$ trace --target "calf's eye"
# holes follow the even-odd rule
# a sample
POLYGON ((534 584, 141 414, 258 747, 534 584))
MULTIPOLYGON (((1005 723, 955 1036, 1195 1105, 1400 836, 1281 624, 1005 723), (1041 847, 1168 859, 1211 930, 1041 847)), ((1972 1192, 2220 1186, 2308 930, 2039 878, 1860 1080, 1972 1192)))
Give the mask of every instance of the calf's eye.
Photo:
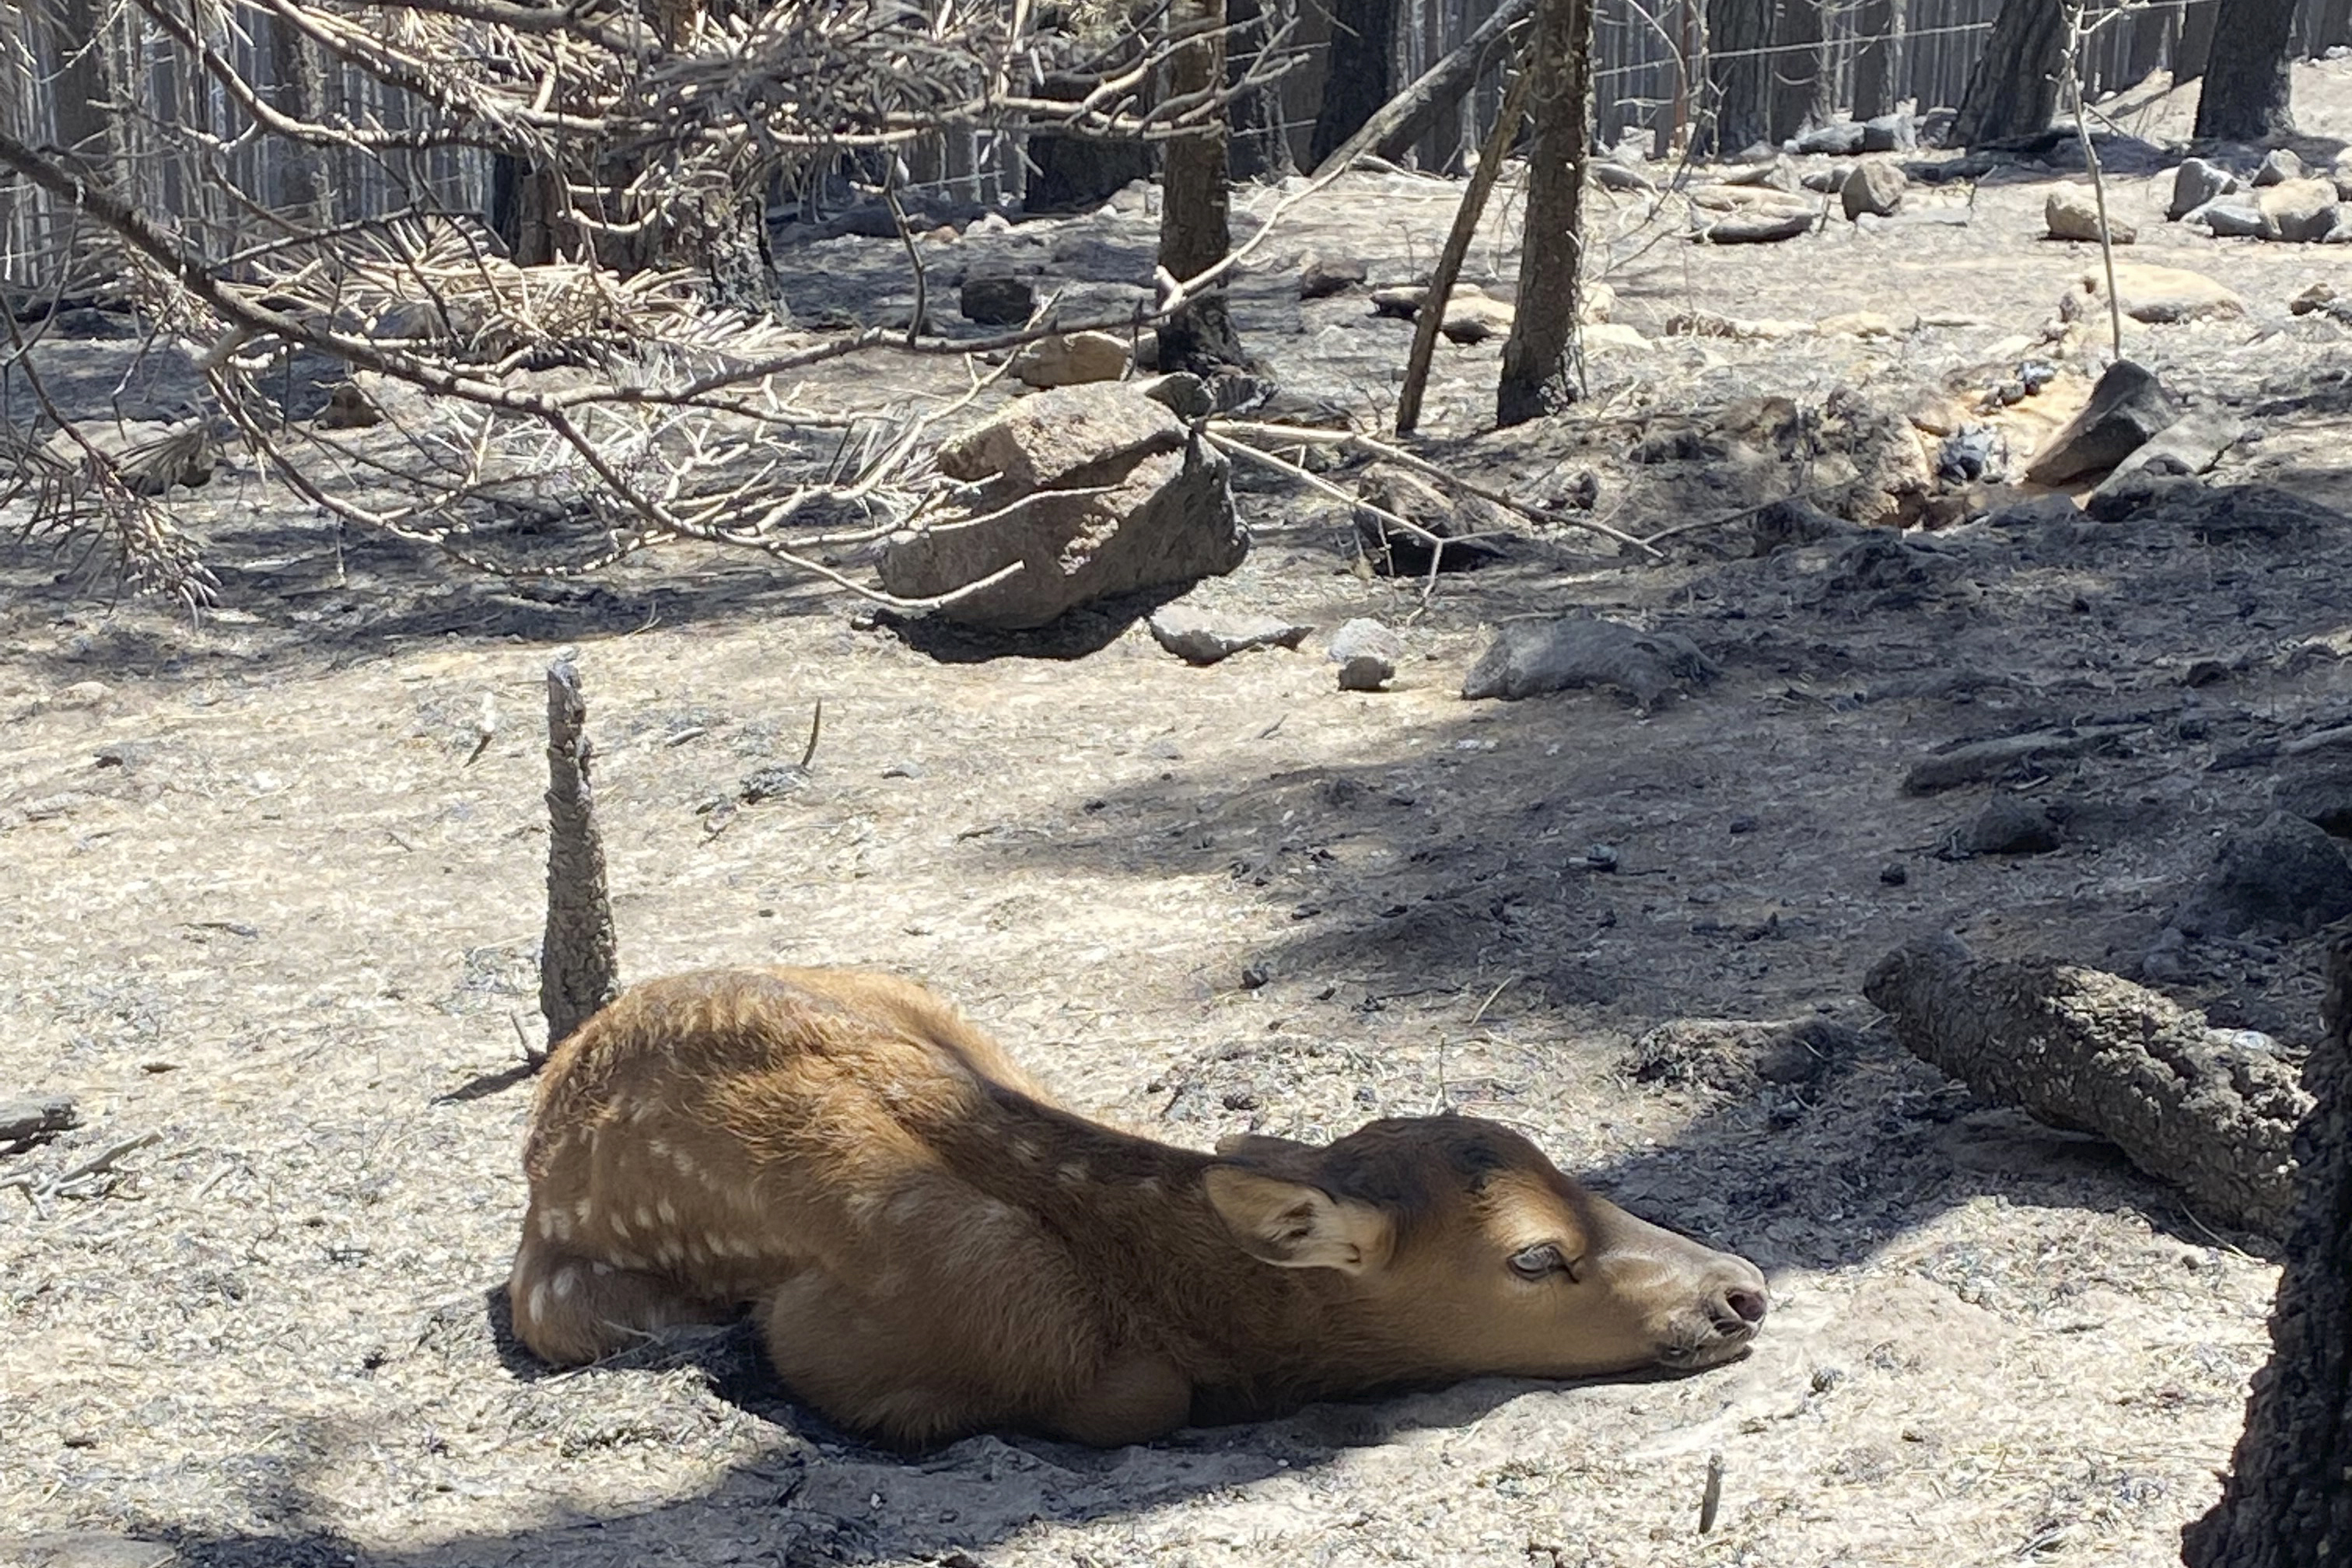
POLYGON ((1523 1279, 1537 1280, 1557 1273, 1574 1278, 1573 1270, 1557 1245, 1540 1244, 1524 1249, 1511 1256, 1508 1267, 1523 1279))

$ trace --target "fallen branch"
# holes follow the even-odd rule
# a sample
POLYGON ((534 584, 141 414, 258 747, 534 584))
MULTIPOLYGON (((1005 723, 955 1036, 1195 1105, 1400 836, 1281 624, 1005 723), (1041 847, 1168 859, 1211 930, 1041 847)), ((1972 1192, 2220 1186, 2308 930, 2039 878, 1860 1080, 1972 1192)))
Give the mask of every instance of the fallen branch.
POLYGON ((20 1153, 80 1124, 80 1119, 75 1102, 66 1096, 0 1104, 0 1156, 20 1153))
POLYGON ((2060 1128, 2095 1132, 2115 1142, 2142 1171, 2176 1184, 2198 1207, 2230 1224, 2274 1237, 2286 1235, 2293 1192, 2294 1128, 2313 1106, 2289 1064, 2208 1028, 2200 1016, 2152 992, 2100 971, 2049 963, 1980 959, 1950 934, 1906 946, 1878 962, 1865 980, 1864 995, 1888 1015, 1897 1038, 1913 1054, 1962 1080, 1975 1092, 2060 1128))

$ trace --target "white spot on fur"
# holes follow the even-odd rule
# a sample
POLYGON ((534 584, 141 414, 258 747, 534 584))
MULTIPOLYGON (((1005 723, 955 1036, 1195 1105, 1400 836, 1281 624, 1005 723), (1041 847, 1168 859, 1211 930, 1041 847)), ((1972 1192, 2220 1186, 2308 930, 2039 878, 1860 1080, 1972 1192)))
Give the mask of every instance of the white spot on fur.
POLYGON ((580 1224, 584 1226, 591 1222, 593 1210, 592 1201, 583 1196, 573 1206, 572 1211, 574 1218, 580 1224))
POLYGON ((612 1264, 602 1261, 594 1261, 590 1265, 593 1275, 600 1278, 610 1276, 614 1271, 612 1264))
POLYGON ((1140 1179, 1137 1184, 1137 1191, 1147 1197, 1157 1199, 1162 1193, 1162 1184, 1157 1176, 1147 1176, 1140 1179))
POLYGON ((559 1211, 551 1208, 540 1213, 537 1227, 542 1237, 554 1240, 558 1235, 559 1211))
POLYGON ((1056 1179, 1062 1184, 1067 1186, 1076 1186, 1085 1184, 1088 1179, 1089 1173, 1087 1166, 1081 1162, 1066 1162, 1057 1167, 1056 1179))
POLYGON ((675 1268, 683 1259, 682 1251, 675 1239, 665 1239, 656 1256, 662 1267, 675 1268))
POLYGON ((666 1159, 672 1153, 672 1145, 666 1140, 659 1138, 653 1138, 648 1141, 648 1147, 655 1156, 666 1159))
POLYGON ((577 1270, 567 1265, 553 1275, 551 1283, 552 1295, 559 1300, 568 1299, 573 1294, 578 1285, 577 1270))
POLYGON ((649 1232, 656 1228, 656 1222, 654 1212, 649 1206, 641 1205, 636 1209, 634 1216, 635 1227, 649 1232))
POLYGON ((527 1316, 535 1321, 543 1321, 547 1309, 548 1287, 544 1281, 534 1282, 528 1293, 526 1305, 527 1316))
POLYGON ((660 1221, 667 1226, 676 1224, 678 1216, 676 1208, 666 1194, 657 1198, 656 1206, 660 1221))
POLYGON ((1037 1144, 1029 1139, 1015 1137, 1010 1146, 1013 1156, 1022 1163, 1034 1163, 1039 1160, 1041 1152, 1037 1144))
POLYGON ((700 1167, 692 1156, 682 1148, 671 1151, 670 1159, 675 1168, 684 1176, 694 1177, 699 1173, 700 1167))
POLYGON ((614 1237, 617 1239, 626 1239, 630 1234, 630 1229, 625 1216, 616 1209, 610 1217, 609 1226, 614 1237))

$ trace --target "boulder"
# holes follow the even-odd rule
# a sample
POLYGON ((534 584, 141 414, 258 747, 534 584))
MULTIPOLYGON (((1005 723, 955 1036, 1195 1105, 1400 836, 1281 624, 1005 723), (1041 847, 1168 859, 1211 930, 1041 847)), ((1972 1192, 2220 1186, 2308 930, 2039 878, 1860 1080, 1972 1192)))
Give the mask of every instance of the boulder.
POLYGON ((2290 149, 2279 147, 2266 154, 2252 178, 2252 184, 2258 189, 2306 179, 2309 172, 2299 155, 2290 149))
MULTIPOLYGON (((2123 313, 2145 323, 2173 323, 2198 321, 2243 318, 2247 309, 2242 296, 2202 274, 2185 269, 2118 260, 2114 267, 2123 313)), ((2083 286, 2103 310, 2105 286, 2104 270, 2095 268, 2083 276, 2083 286)))
POLYGON ((1605 686, 1620 691, 1645 711, 1716 677, 1720 668, 1684 635, 1668 631, 1648 631, 1604 618, 1578 616, 1554 621, 1527 620, 1506 622, 1465 679, 1464 698, 1517 700, 1575 687, 1605 686))
POLYGON ((2244 436, 2245 426, 2238 420, 2217 409, 2201 409, 2181 416, 2119 461, 2109 478, 2098 487, 2098 493, 2106 493, 2142 470, 2160 475, 2192 476, 2209 471, 2244 436))
POLYGON ((1865 214, 1885 217, 1899 210, 1908 181, 1900 165, 1889 161, 1875 161, 1864 165, 1843 182, 1839 195, 1847 219, 1854 221, 1865 214))
POLYGON ((2322 827, 2304 817, 2275 811, 2260 824, 2229 834, 2218 848, 2213 864, 2200 886, 2171 921, 2188 933, 2233 937, 2248 932, 2293 938, 2310 936, 2325 924, 2352 913, 2352 868, 2344 852, 2322 827))
POLYGON ((1128 343, 1107 332, 1089 331, 1047 337, 1024 345, 1015 353, 1011 368, 1013 377, 1033 387, 1046 389, 1118 380, 1126 374, 1131 359, 1128 343))
POLYGON ((2053 486, 2115 466, 2180 417, 2180 411, 2152 374, 2130 361, 2117 361, 2100 377, 2085 407, 2049 439, 2027 467, 2025 477, 2030 483, 2053 486))
POLYGON ((1791 208, 1774 205, 1759 205, 1703 221, 1694 232, 1693 239, 1719 245, 1770 243, 1798 237, 1811 229, 1815 216, 1810 208, 1791 208))
POLYGON ((967 277, 960 289, 959 309, 967 321, 984 325, 1021 325, 1029 321, 1037 302, 1034 285, 1029 279, 1002 275, 967 277))
POLYGON ((1020 569, 982 591, 939 608, 940 616, 971 626, 1013 629, 1038 626, 1090 600, 1229 573, 1246 556, 1250 538, 1233 508, 1227 461, 1202 444, 1188 441, 1183 425, 1171 410, 1126 385, 1089 385, 1049 391, 1018 400, 991 421, 941 447, 937 459, 943 474, 975 484, 956 506, 934 514, 930 527, 893 536, 879 563, 883 587, 903 597, 927 600, 972 585, 1017 563, 1020 569))
POLYGON ((2189 158, 2176 171, 2172 197, 2167 213, 2168 218, 2176 222, 2216 198, 2239 191, 2242 186, 2237 176, 2220 165, 2200 158, 2189 158))
MULTIPOLYGON (((2045 222, 2050 237, 2062 240, 2097 242, 2101 237, 2100 217, 2095 193, 2085 187, 2066 186, 2052 191, 2045 202, 2045 222)), ((2137 235, 2131 225, 2110 218, 2106 231, 2116 245, 2133 244, 2137 235)))
POLYGON ((2217 198, 2189 211, 2181 221, 2203 226, 2217 237, 2237 237, 2260 238, 2264 237, 2265 219, 2256 199, 2251 194, 2217 198))
POLYGON ((1850 155, 1863 152, 1868 132, 1865 124, 1859 122, 1834 122, 1803 133, 1790 145, 1799 154, 1850 155))
POLYGON ((1359 258, 1308 256, 1302 264, 1298 289, 1302 300, 1318 300, 1330 297, 1363 285, 1369 277, 1366 263, 1359 258))
POLYGON ((1865 153, 1905 152, 1916 150, 1918 142, 1916 121, 1908 112, 1895 112, 1872 118, 1864 121, 1862 151, 1865 153))
MULTIPOLYGON (((1514 316, 1511 305, 1488 297, 1477 284, 1458 283, 1448 296, 1444 322, 1440 330, 1450 341, 1465 344, 1477 343, 1496 335, 1507 335, 1514 316)), ((1416 318, 1428 291, 1425 285, 1392 286, 1373 290, 1370 297, 1374 314, 1409 320, 1416 318)))
POLYGON ((2338 199, 2332 181, 2305 178, 2276 183, 2260 191, 2257 203, 2263 216, 2262 238, 2296 243, 2315 243, 2324 240, 2336 222, 2338 199))

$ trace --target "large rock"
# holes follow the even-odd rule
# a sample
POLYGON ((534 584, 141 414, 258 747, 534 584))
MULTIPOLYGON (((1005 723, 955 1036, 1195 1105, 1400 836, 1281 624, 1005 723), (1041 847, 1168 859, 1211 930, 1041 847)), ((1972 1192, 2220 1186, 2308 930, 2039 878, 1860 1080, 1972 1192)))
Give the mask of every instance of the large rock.
POLYGON ((1349 257, 1327 258, 1309 256, 1302 261, 1298 289, 1302 300, 1318 300, 1328 298, 1363 285, 1368 278, 1367 264, 1360 258, 1349 257))
POLYGON ((2265 220, 2256 197, 2251 194, 2219 197, 2195 208, 2185 216, 2183 222, 2204 226, 2216 237, 2239 237, 2260 238, 2264 237, 2265 220))
POLYGON ((1917 143, 1917 127, 1913 116, 1906 112, 1895 112, 1872 118, 1864 122, 1862 149, 1864 153, 1904 152, 1916 150, 1917 143))
MULTIPOLYGON (((2247 313, 2244 300, 2237 293, 2197 271, 2119 260, 2114 264, 2122 312, 2135 320, 2150 323, 2173 323, 2201 320, 2238 319, 2247 313)), ((2095 268, 2083 276, 2083 286, 2104 310, 2105 279, 2101 270, 2095 268)))
MULTIPOLYGON (((2069 186, 2053 190, 2045 201, 2045 225, 2053 239, 2096 242, 2101 238, 2100 216, 2095 194, 2088 188, 2069 186)), ((2121 245, 2133 244, 2137 237, 2134 226, 2111 217, 2106 229, 2114 243, 2121 245)))
POLYGON ((2220 165, 2200 158, 2189 158, 2176 171, 2172 197, 2166 216, 2175 222, 2215 199, 2242 188, 2237 176, 2220 165))
POLYGON ((2130 361, 2118 361, 2103 374, 2084 408, 2051 437, 2028 467, 2025 478, 2033 484, 2060 485, 2077 477, 2114 467, 2180 417, 2180 411, 2152 374, 2130 361))
POLYGON ((2352 868, 2344 852, 2321 826, 2303 817, 2274 812, 2262 823, 2228 835, 2203 882, 2171 922, 2189 933, 2233 937, 2248 932, 2297 938, 2310 935, 2324 925, 2352 912, 2352 868))
POLYGON ((2261 189, 2256 202, 2263 218, 2263 238, 2299 243, 2315 243, 2324 240, 2336 224, 2338 200, 2334 184, 2326 179, 2293 179, 2261 189))
POLYGON ((1005 275, 968 277, 960 288, 959 309, 967 321, 984 325, 1019 325, 1026 322, 1036 307, 1035 286, 1029 279, 1005 275))
POLYGON ((1866 127, 1862 122, 1832 122, 1803 133, 1790 144, 1794 152, 1802 154, 1844 155, 1857 153, 1864 150, 1867 134, 1866 127))
POLYGON ((2210 470, 2245 435, 2243 423, 2218 410, 2205 409, 2185 414, 2120 460, 2095 494, 2106 497, 2118 493, 2132 476, 2145 472, 2159 476, 2194 476, 2210 470))
POLYGON ((2252 179, 2252 184, 2257 190, 2307 178, 2308 171, 2301 157, 2291 149, 2278 148, 2266 154, 2252 179))
POLYGON ((1576 687, 1604 686, 1619 690, 1645 711, 1716 677, 1719 667, 1685 637, 1671 631, 1647 631, 1615 621, 1581 616, 1553 621, 1517 621, 1501 624, 1493 641, 1465 678, 1462 693, 1465 699, 1500 698, 1513 700, 1576 687))
POLYGON ((1839 190, 1843 208, 1849 220, 1856 220, 1865 214, 1879 216, 1890 216, 1900 208, 1908 182, 1901 166, 1890 161, 1876 161, 1864 164, 1845 180, 1839 190))
POLYGON ((1131 355, 1127 342, 1107 332, 1089 331, 1047 337, 1023 346, 1014 356, 1010 369, 1015 378, 1033 387, 1047 389, 1119 380, 1127 372, 1131 355))
POLYGON ((1815 217, 1811 208, 1797 209, 1774 205, 1760 205, 1727 213, 1702 223, 1693 233, 1693 239, 1720 245, 1772 243, 1800 237, 1811 230, 1815 217))
POLYGON ((1161 606, 1150 616, 1148 626, 1151 636, 1163 648, 1195 666, 1209 666, 1244 650, 1271 647, 1295 648, 1313 628, 1307 625, 1283 621, 1272 616, 1253 614, 1222 615, 1179 603, 1161 606))
POLYGON ((1039 626, 1094 599, 1230 573, 1248 553, 1249 535, 1234 510, 1227 460, 1188 438, 1182 423, 1165 406, 1124 385, 1091 385, 1050 391, 1022 399, 987 424, 942 446, 936 459, 943 474, 977 484, 958 507, 934 515, 930 528, 893 537, 879 563, 883 587, 900 597, 927 600, 972 585, 1017 563, 1021 570, 937 612, 961 624, 1011 629, 1039 626))

